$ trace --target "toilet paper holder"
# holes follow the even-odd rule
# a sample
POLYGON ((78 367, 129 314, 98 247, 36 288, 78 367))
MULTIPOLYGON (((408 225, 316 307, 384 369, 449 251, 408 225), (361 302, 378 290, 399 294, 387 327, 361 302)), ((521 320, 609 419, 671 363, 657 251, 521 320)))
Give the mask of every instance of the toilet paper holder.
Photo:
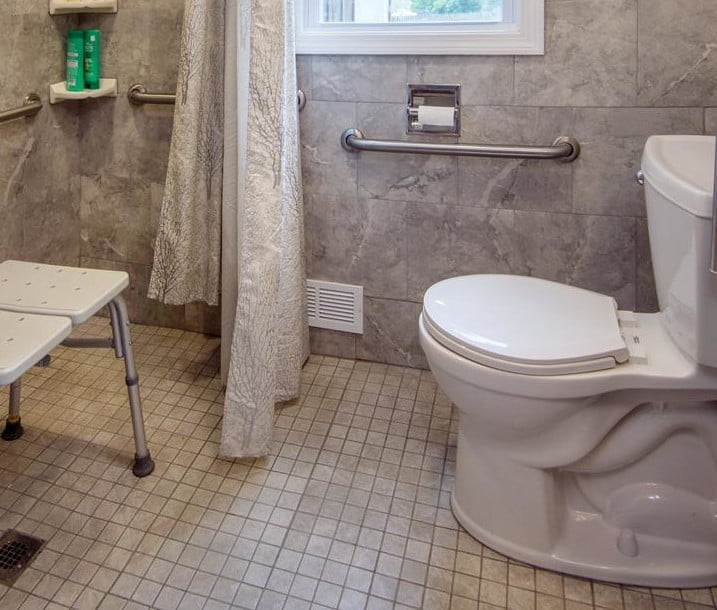
POLYGON ((460 135, 460 84, 407 84, 407 134, 426 133, 453 135, 460 135))

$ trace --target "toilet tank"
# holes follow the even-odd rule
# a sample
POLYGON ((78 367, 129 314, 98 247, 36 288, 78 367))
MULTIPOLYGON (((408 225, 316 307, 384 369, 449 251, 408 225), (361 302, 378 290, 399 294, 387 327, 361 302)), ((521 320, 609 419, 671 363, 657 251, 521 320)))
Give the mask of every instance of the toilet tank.
POLYGON ((650 245, 659 304, 663 322, 672 338, 685 354, 705 366, 717 367, 717 276, 710 271, 712 256, 712 217, 715 162, 715 136, 651 136, 646 143, 642 159, 650 245))

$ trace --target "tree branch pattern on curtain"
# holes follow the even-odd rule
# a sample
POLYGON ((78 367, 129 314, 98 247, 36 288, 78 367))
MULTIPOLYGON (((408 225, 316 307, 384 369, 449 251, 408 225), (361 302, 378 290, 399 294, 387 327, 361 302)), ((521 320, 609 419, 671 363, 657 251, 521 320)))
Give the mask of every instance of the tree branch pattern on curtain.
MULTIPOLYGON (((239 53, 244 55, 236 64, 248 70, 245 78, 238 77, 237 95, 246 112, 246 121, 239 120, 239 145, 232 158, 225 159, 225 173, 236 170, 237 274, 237 299, 220 450, 223 456, 254 457, 266 454, 270 443, 275 403, 298 396, 301 366, 308 355, 308 325, 306 315, 303 240, 303 217, 293 30, 293 4, 291 0, 226 0, 238 4, 239 53)), ((225 208, 233 205, 225 181, 225 208)))
POLYGON ((220 289, 222 175, 223 155, 224 41, 224 16, 225 0, 185 0, 185 5, 172 140, 148 296, 164 303, 178 305, 203 300, 210 305, 218 305, 220 289))
POLYGON ((267 454, 273 427, 275 403, 298 396, 301 368, 309 352, 303 255, 303 220, 292 0, 186 0, 173 138, 149 295, 171 305, 200 300, 216 305, 222 283, 223 311, 228 323, 221 342, 230 349, 220 453, 228 457, 255 457, 267 454))

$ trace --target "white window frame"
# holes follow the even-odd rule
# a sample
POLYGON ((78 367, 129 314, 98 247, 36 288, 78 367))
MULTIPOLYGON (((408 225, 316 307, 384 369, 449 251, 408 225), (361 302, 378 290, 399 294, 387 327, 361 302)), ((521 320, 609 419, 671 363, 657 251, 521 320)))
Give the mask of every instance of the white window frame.
POLYGON ((296 54, 442 55, 544 55, 544 0, 509 0, 513 3, 512 12, 514 17, 512 23, 480 24, 451 23, 426 25, 408 24, 371 24, 321 23, 318 18, 319 0, 295 0, 296 12, 296 54))

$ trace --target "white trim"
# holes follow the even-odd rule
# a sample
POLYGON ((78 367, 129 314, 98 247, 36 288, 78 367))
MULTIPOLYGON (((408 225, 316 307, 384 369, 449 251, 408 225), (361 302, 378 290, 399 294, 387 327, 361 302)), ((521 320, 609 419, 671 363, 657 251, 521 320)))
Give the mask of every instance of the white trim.
POLYGON ((296 0, 296 54, 351 54, 390 55, 394 54, 419 55, 544 55, 544 0, 514 0, 517 22, 492 24, 437 24, 427 25, 405 24, 323 24, 311 16, 311 6, 317 0, 296 0))

